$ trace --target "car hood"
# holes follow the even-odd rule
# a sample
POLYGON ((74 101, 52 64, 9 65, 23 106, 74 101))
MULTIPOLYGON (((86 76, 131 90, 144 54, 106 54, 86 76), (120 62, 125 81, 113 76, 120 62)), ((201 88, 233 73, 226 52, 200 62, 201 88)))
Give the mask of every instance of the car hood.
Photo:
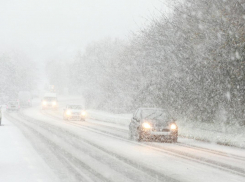
POLYGON ((67 109, 70 110, 72 112, 82 112, 82 110, 80 109, 67 109))
POLYGON ((15 106, 13 107, 18 107, 18 105, 12 104, 7 105, 12 107, 15 106))
POLYGON ((43 100, 46 102, 58 102, 55 100, 43 100))

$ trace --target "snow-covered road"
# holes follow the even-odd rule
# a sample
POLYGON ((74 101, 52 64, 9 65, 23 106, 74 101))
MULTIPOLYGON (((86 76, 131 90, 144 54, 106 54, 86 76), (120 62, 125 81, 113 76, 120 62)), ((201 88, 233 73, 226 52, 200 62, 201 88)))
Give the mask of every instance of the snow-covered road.
POLYGON ((227 182, 235 181, 240 182, 245 181, 245 150, 237 148, 216 145, 188 139, 180 138, 178 143, 174 144, 168 143, 142 142, 140 143, 128 140, 128 134, 127 127, 120 125, 105 122, 92 119, 88 119, 84 122, 80 121, 64 121, 62 118, 62 110, 55 111, 47 110, 43 111, 37 106, 28 109, 24 109, 18 113, 5 113, 5 118, 18 127, 30 142, 33 147, 49 168, 47 171, 52 171, 60 181, 123 181, 121 182, 130 181, 182 181, 189 181, 193 182, 202 181, 227 182))

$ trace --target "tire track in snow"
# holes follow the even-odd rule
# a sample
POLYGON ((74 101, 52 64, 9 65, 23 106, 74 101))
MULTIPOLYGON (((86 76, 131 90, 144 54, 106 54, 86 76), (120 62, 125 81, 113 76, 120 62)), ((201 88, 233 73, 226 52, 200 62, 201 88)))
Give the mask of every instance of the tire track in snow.
POLYGON ((209 153, 222 156, 229 158, 233 158, 237 160, 244 161, 245 161, 245 157, 240 156, 232 154, 228 154, 224 152, 214 150, 205 148, 203 147, 195 146, 190 144, 180 143, 176 143, 177 145, 182 146, 184 147, 193 149, 209 153))
MULTIPOLYGON (((13 120, 9 120, 11 121, 15 120, 14 124, 18 125, 21 129, 25 128, 25 132, 27 132, 32 133, 28 136, 31 137, 35 136, 35 141, 31 142, 35 142, 37 138, 43 143, 45 143, 45 145, 58 159, 61 164, 63 164, 69 172, 70 175, 71 173, 74 180, 75 181, 79 181, 89 182, 96 181, 101 182, 99 181, 108 182, 113 182, 113 180, 110 180, 106 178, 102 175, 93 169, 81 160, 76 157, 66 150, 60 145, 59 145, 46 136, 41 132, 37 130, 37 129, 26 122, 21 119, 16 118, 8 115, 7 117, 11 118, 13 120)), ((51 132, 49 127, 45 129, 49 132, 51 132)), ((71 180, 66 178, 68 177, 66 177, 65 181, 69 181, 71 180)), ((60 175, 59 173, 58 176, 60 175)))
POLYGON ((86 181, 84 182, 98 181, 98 179, 92 178, 93 180, 82 174, 75 169, 67 159, 67 157, 69 157, 65 151, 60 151, 60 147, 54 144, 49 140, 38 132, 32 128, 25 124, 20 120, 14 117, 9 115, 5 115, 5 117, 9 119, 9 121, 13 122, 23 133, 31 142, 36 150, 37 150, 39 154, 41 150, 42 152, 42 156, 47 163, 47 158, 48 160, 48 164, 59 178, 62 181, 86 181), (62 166, 57 169, 57 165, 62 166), (66 172, 69 172, 69 176, 67 176, 66 172), (65 165, 65 169, 63 168, 65 165))

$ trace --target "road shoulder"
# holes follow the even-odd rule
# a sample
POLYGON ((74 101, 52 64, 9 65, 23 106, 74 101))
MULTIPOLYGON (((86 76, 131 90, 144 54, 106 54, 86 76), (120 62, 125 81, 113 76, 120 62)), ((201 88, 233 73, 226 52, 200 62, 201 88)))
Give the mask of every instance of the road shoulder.
POLYGON ((0 126, 0 181, 9 182, 35 182, 35 181, 39 182, 46 181, 44 182, 58 181, 49 167, 37 153, 30 143, 16 126, 5 118, 2 118, 2 126, 0 126))

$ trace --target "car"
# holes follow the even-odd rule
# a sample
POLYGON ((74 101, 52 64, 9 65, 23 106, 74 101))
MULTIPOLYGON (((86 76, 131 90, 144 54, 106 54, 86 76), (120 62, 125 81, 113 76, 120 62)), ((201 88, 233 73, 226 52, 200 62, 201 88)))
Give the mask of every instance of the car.
POLYGON ((70 104, 68 106, 67 104, 64 110, 63 117, 64 120, 81 120, 85 121, 86 117, 87 114, 82 105, 78 105, 70 104))
POLYGON ((47 109, 57 109, 58 107, 57 97, 55 93, 49 93, 45 94, 42 100, 41 107, 42 110, 47 109))
POLYGON ((19 102, 17 101, 10 101, 7 103, 6 110, 9 111, 19 111, 20 107, 19 102))
POLYGON ((178 138, 178 127, 174 120, 171 117, 164 109, 156 108, 140 108, 136 110, 136 111, 133 115, 133 117, 129 125, 129 139, 139 141, 144 141, 142 140, 151 141, 156 141, 167 142, 165 141, 173 142, 177 142, 178 138))

